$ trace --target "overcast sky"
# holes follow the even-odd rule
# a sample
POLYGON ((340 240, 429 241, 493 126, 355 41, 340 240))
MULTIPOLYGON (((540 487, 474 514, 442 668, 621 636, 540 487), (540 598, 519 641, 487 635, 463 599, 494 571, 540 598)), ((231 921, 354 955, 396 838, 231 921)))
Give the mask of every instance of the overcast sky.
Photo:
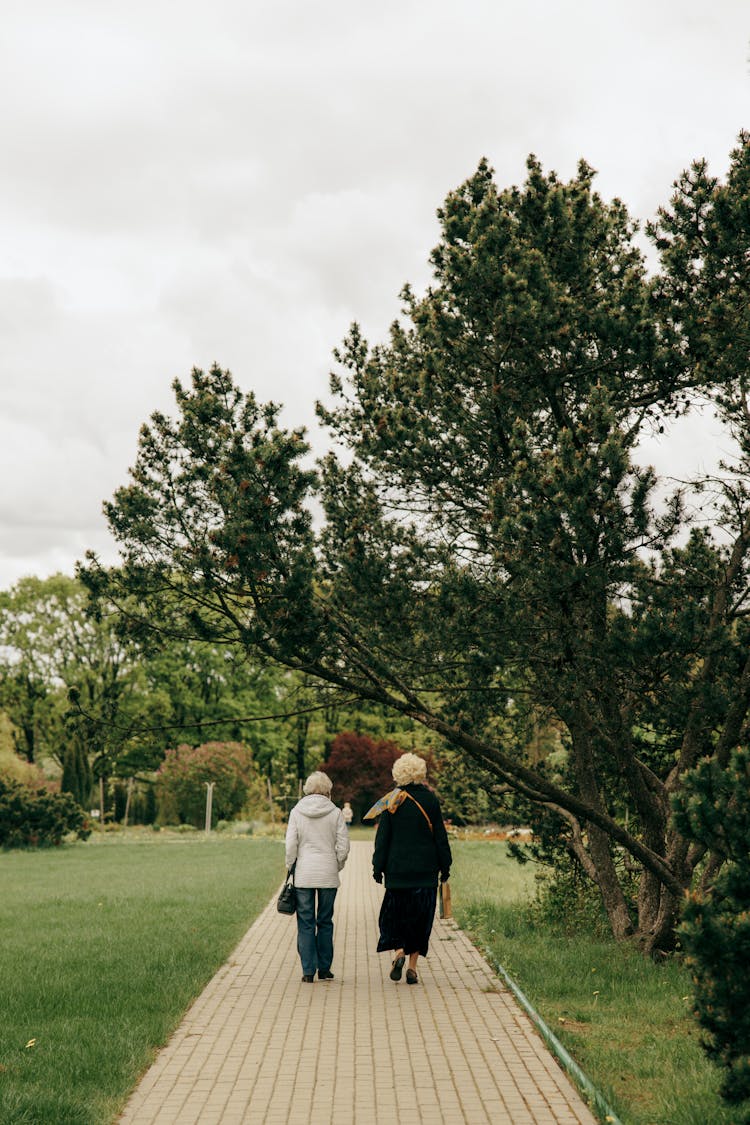
MULTIPOLYGON (((84 0, 5 0, 0 54, 2 180, 0 192, 0 589, 26 574, 69 573, 88 547, 115 561, 101 509, 134 461, 139 426, 154 409, 171 409, 171 380, 216 361, 261 398, 284 402, 286 424, 312 424, 314 399, 325 395, 332 350, 356 318, 370 339, 380 339, 398 311, 397 292, 407 279, 419 290, 428 280, 427 257, 439 234, 434 213, 446 196, 488 156, 500 186, 523 182, 528 152, 567 179, 582 156, 599 171, 598 191, 623 198, 634 216, 646 220, 668 199, 674 179, 694 157, 706 156, 714 173, 723 174, 739 130, 750 125, 750 7, 743 0, 462 0, 386 0, 366 5, 347 0, 211 0, 136 0, 107 4, 84 0)), ((712 446, 711 429, 695 424, 653 457, 675 467, 712 446)))

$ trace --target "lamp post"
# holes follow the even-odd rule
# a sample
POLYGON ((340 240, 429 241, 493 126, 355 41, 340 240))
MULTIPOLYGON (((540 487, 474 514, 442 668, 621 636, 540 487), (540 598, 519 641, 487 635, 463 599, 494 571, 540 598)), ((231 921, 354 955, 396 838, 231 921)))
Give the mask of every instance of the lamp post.
POLYGON ((206 782, 205 784, 207 789, 206 802, 206 810, 205 831, 207 835, 210 834, 211 829, 212 807, 212 800, 213 796, 214 782, 206 782))

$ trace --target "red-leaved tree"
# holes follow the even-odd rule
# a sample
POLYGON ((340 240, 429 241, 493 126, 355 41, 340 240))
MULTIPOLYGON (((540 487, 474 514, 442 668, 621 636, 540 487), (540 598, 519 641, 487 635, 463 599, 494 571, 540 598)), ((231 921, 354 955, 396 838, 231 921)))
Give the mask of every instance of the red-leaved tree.
POLYGON ((394 785, 391 772, 394 761, 403 753, 402 748, 392 742, 384 740, 376 741, 368 736, 346 731, 338 734, 331 743, 328 757, 321 768, 332 780, 334 787, 333 797, 337 805, 348 800, 353 808, 355 820, 359 820, 371 805, 394 785))

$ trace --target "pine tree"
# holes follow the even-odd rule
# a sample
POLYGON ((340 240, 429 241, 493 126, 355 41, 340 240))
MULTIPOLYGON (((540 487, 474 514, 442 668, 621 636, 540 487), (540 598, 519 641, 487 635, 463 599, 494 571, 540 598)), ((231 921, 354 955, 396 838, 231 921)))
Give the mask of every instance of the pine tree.
POLYGON ((405 287, 402 314, 383 343, 370 346, 355 324, 338 352, 329 405, 318 408, 335 448, 314 472, 302 467, 308 451, 302 432, 281 430, 277 405, 262 405, 218 366, 175 384, 176 414, 156 413, 142 429, 131 480, 105 509, 122 551, 122 567, 108 572, 92 558, 82 577, 97 595, 140 608, 139 636, 159 631, 238 649, 324 683, 346 703, 358 698, 422 725, 522 798, 544 807, 602 896, 613 933, 623 939, 636 930, 645 951, 672 949, 675 922, 700 854, 669 823, 670 799, 704 755, 724 765, 750 714, 750 657, 743 626, 750 569, 750 417, 746 392, 750 137, 743 135, 725 186, 707 178, 701 165, 686 175, 652 230, 662 257, 662 276, 651 279, 624 204, 599 197, 585 162, 567 184, 530 157, 526 184, 499 191, 485 161, 440 209, 441 238, 432 255, 433 282, 422 297, 405 287), (689 537, 680 492, 663 504, 654 473, 637 462, 641 440, 705 397, 712 398, 740 451, 732 473, 702 491, 708 509, 689 537), (565 768, 554 775, 526 755, 529 743, 506 728, 520 700, 528 700, 529 715, 544 715, 564 734, 565 768), (623 848, 642 870, 636 903, 615 849, 623 848), (310 517, 315 504, 323 509, 320 529, 310 517))
MULTIPOLYGON (((703 1045, 710 1058, 726 1069, 720 1092, 728 1102, 735 1105, 750 1100, 750 976, 746 970, 750 959, 750 748, 735 749, 726 770, 714 761, 705 761, 687 778, 684 791, 675 802, 675 818, 679 830, 706 850, 707 872, 718 872, 711 886, 693 893, 686 902, 680 933, 695 986, 696 1015, 706 1034, 703 1045)), ((750 1121, 750 1107, 746 1107, 744 1121, 750 1121)))
POLYGON ((73 734, 64 752, 61 791, 71 793, 81 807, 86 808, 89 801, 92 784, 92 772, 88 757, 81 743, 80 737, 73 734))

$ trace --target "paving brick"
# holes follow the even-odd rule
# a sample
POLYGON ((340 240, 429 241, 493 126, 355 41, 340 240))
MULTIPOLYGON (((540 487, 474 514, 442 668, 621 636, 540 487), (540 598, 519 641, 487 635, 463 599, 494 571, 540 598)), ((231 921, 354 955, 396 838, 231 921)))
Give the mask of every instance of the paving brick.
POLYGON ((295 920, 278 914, 272 900, 192 1007, 132 1095, 119 1122, 128 1125, 318 1125, 484 1125, 594 1125, 596 1121, 515 1000, 467 938, 451 921, 436 920, 428 958, 419 961, 419 986, 390 982, 390 956, 375 954, 382 887, 371 881, 371 844, 355 840, 336 901, 334 981, 303 986, 297 953, 295 920))

